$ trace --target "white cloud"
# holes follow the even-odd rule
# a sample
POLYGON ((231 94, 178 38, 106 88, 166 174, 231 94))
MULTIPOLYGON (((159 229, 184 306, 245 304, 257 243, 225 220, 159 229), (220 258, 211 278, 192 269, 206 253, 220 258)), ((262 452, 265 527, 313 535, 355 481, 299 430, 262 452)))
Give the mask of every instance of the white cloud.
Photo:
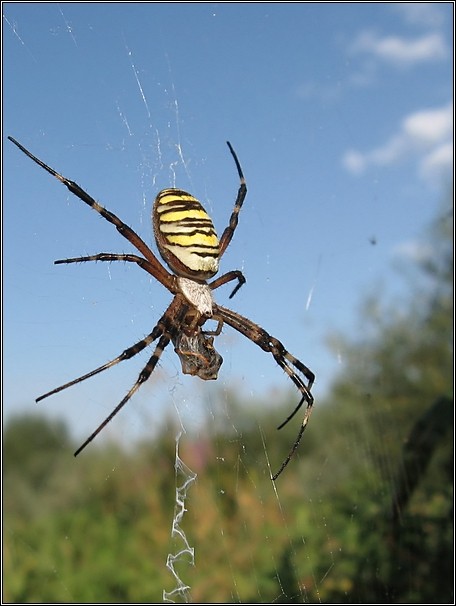
POLYGON ((420 175, 424 178, 430 180, 435 178, 439 179, 442 175, 449 173, 453 166, 454 159, 453 161, 454 152, 452 143, 448 142, 439 146, 424 156, 420 164, 420 175))
POLYGON ((409 24, 428 27, 438 27, 442 25, 444 21, 444 15, 442 11, 442 7, 436 2, 400 2, 396 3, 392 3, 390 8, 403 15, 404 18, 409 24))
POLYGON ((366 160, 364 156, 359 152, 355 150, 348 150, 343 157, 343 164, 348 171, 354 174, 360 174, 365 171, 366 164, 366 160))
POLYGON ((397 67, 408 67, 425 62, 440 60, 447 56, 447 50, 443 36, 439 33, 432 33, 413 39, 407 39, 397 36, 391 36, 381 37, 371 31, 364 31, 358 35, 351 47, 351 52, 355 54, 362 54, 374 57, 397 67))
POLYGON ((296 93, 299 98, 307 100, 308 99, 316 98, 325 102, 337 100, 339 98, 341 91, 341 86, 340 82, 323 83, 310 80, 308 80, 299 84, 296 89, 296 93))
POLYGON ((453 104, 451 103, 444 107, 436 109, 419 111, 405 118, 402 127, 405 136, 415 141, 427 144, 432 144, 441 141, 442 139, 451 137, 453 129, 453 104))
POLYGON ((416 263, 422 263, 432 258, 433 251, 431 246, 426 242, 415 240, 408 240, 410 241, 405 241, 395 246, 392 252, 395 257, 409 261, 412 261, 416 263))
POLYGON ((451 103, 440 108, 417 111, 405 117, 402 121, 397 133, 393 135, 384 143, 366 152, 351 149, 346 151, 342 158, 342 163, 346 170, 355 175, 359 175, 370 167, 375 166, 379 167, 393 165, 407 158, 416 158, 419 176, 425 179, 430 179, 436 176, 440 176, 453 166, 453 104, 451 103))

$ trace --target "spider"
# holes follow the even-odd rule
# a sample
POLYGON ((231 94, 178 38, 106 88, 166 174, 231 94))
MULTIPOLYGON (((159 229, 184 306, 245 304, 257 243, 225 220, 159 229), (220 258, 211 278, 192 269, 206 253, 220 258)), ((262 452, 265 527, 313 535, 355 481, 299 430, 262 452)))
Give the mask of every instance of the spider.
POLYGON ((289 463, 298 447, 312 411, 313 401, 311 390, 315 377, 309 368, 287 351, 281 342, 249 319, 215 302, 212 291, 230 282, 238 281, 229 297, 233 297, 246 280, 241 271, 230 271, 209 282, 218 272, 220 260, 232 239, 238 224, 238 216, 247 193, 246 183, 239 160, 231 144, 227 144, 235 163, 240 182, 233 210, 228 225, 219 240, 211 219, 199 201, 187 192, 176 188, 165 189, 159 192, 153 205, 152 216, 153 229, 159 253, 170 269, 170 273, 141 238, 114 214, 102 206, 78 185, 57 172, 35 156, 12 137, 8 137, 24 154, 66 186, 71 193, 88 205, 116 228, 142 255, 130 254, 101 253, 89 256, 56 260, 55 265, 95 261, 121 261, 135 263, 169 290, 173 296, 172 301, 152 331, 146 336, 103 365, 38 397, 36 403, 133 357, 152 343, 158 340, 152 355, 129 391, 111 413, 75 452, 75 457, 88 445, 124 406, 153 372, 164 350, 171 341, 181 362, 183 373, 197 376, 204 380, 216 379, 223 360, 213 346, 214 337, 220 334, 224 324, 229 325, 271 355, 299 390, 301 397, 296 407, 278 428, 287 424, 306 402, 306 409, 296 440, 280 468, 271 478, 274 482, 289 463), (215 330, 203 330, 204 323, 211 319, 217 322, 215 330))

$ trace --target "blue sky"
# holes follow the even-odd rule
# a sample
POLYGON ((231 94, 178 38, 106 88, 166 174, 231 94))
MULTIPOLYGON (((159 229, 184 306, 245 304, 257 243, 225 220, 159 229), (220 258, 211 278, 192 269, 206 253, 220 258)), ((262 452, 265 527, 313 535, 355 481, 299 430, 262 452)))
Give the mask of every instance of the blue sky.
MULTIPOLYGON (((118 233, 5 139, 10 134, 62 174, 74 180, 151 242, 150 208, 159 189, 176 185, 198 197, 210 212, 220 235, 230 215, 238 186, 237 174, 225 143, 229 138, 240 157, 249 189, 236 234, 223 260, 221 270, 242 269, 248 282, 228 305, 263 326, 316 373, 315 396, 318 404, 344 360, 326 344, 333 331, 359 336, 359 309, 364 298, 372 291, 387 298, 400 296, 405 285, 396 268, 426 253, 422 233, 440 205, 452 167, 452 3, 250 4, 3 3, 4 383, 5 413, 39 409, 67 419, 78 439, 87 436, 123 397, 148 357, 143 355, 37 405, 35 397, 108 361, 151 330, 170 300, 170 294, 135 266, 116 264, 53 265, 53 260, 100 252, 130 252, 130 246, 118 233)), ((165 354, 159 370, 106 432, 115 438, 149 429, 174 406, 190 413, 214 393, 213 385, 181 376, 179 362, 171 348, 165 354)), ((248 399, 289 387, 289 383, 272 358, 227 328, 217 342, 225 361, 218 379, 219 390, 239 387, 248 399)), ((216 299, 226 306, 229 289, 219 289, 216 299)))

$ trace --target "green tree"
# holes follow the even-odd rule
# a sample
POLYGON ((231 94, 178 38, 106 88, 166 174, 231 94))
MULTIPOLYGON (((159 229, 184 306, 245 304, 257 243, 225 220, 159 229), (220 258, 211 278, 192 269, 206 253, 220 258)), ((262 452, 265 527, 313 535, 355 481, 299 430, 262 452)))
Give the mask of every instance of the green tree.
POLYGON ((409 298, 400 305, 386 309, 377 301, 368 301, 364 337, 354 340, 338 339, 338 350, 343 349, 345 362, 343 372, 334 384, 329 405, 319 419, 319 424, 330 428, 330 455, 340 481, 334 486, 320 486, 326 500, 332 495, 328 516, 346 554, 345 565, 327 583, 328 594, 321 591, 324 601, 344 601, 377 602, 443 602, 452 600, 452 558, 453 386, 453 354, 452 347, 453 317, 451 216, 445 212, 432 227, 428 236, 434 253, 420 264, 409 298), (355 506, 358 515, 349 517, 355 506))

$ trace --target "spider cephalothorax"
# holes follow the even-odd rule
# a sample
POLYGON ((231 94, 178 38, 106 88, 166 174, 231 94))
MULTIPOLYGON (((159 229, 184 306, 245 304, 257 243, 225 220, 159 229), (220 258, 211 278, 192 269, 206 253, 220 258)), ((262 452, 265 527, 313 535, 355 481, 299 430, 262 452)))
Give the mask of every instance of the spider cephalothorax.
POLYGON ((236 166, 240 181, 236 200, 228 225, 219 240, 211 219, 199 201, 183 190, 172 188, 163 190, 157 195, 152 212, 152 220, 158 251, 173 273, 166 269, 143 240, 114 214, 102 206, 78 185, 55 171, 32 154, 12 137, 7 137, 26 155, 67 187, 72 193, 111 223, 143 256, 132 254, 100 253, 85 257, 57 260, 55 264, 63 264, 93 261, 120 261, 136 263, 170 291, 174 298, 152 331, 145 337, 102 366, 39 397, 37 401, 44 399, 134 356, 156 340, 156 345, 152 355, 135 383, 112 412, 77 450, 75 456, 81 452, 119 411, 153 372, 163 351, 171 341, 181 362, 183 372, 207 380, 216 379, 223 360, 213 346, 214 337, 220 334, 223 325, 227 324, 272 355, 277 363, 288 375, 300 392, 301 398, 295 409, 279 427, 283 427, 306 402, 305 414, 295 443, 277 473, 271 477, 275 480, 288 463, 296 450, 309 420, 313 403, 311 391, 315 376, 305 365, 287 351, 281 342, 252 321, 231 310, 216 304, 212 292, 228 282, 237 281, 230 299, 246 281, 239 270, 230 271, 209 282, 217 274, 220 260, 232 238, 238 223, 238 215, 248 191, 240 164, 231 144, 227 143, 236 166), (215 330, 204 330, 203 326, 209 319, 218 322, 215 330))

